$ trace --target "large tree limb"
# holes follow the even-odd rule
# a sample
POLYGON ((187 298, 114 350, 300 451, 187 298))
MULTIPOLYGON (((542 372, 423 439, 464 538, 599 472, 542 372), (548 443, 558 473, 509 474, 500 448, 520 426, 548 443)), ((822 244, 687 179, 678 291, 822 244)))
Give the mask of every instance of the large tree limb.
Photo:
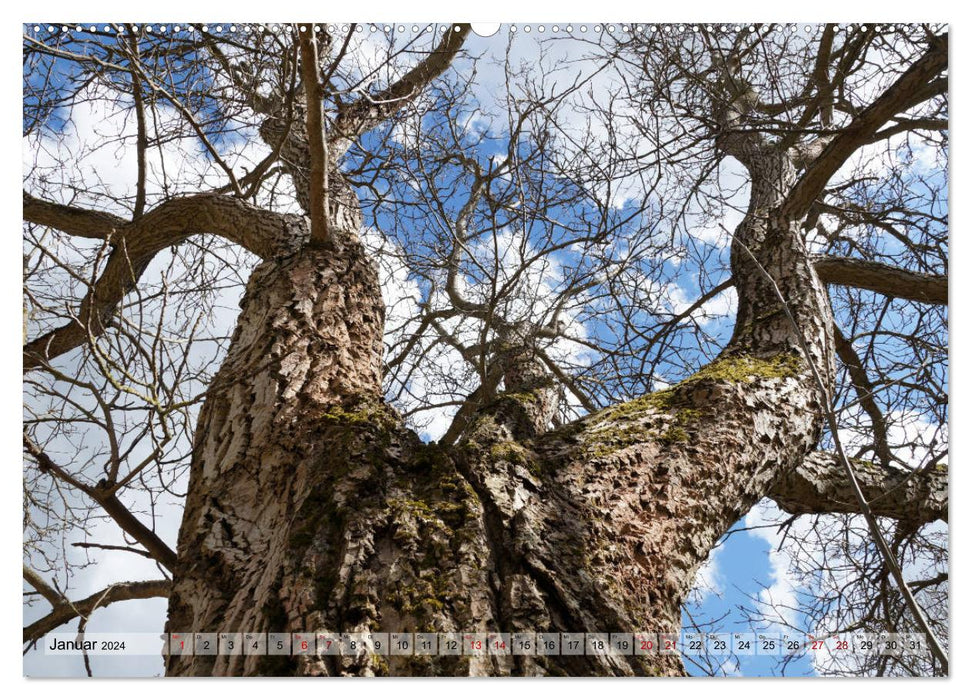
POLYGON ((322 115, 322 111, 317 42, 314 33, 314 25, 301 25, 298 37, 302 78, 306 101, 306 126, 310 154, 309 193, 309 211, 311 222, 311 241, 318 245, 326 245, 330 240, 328 217, 328 151, 324 131, 325 127, 322 115))
POLYGON ((399 80, 376 94, 367 94, 341 109, 336 118, 332 142, 335 152, 330 156, 335 159, 352 141, 379 124, 415 98, 424 87, 447 70, 460 50, 470 32, 470 24, 454 24, 446 31, 437 47, 424 59, 399 80))
POLYGON ((924 118, 918 119, 912 119, 900 118, 894 120, 894 124, 875 133, 871 138, 871 142, 882 140, 907 131, 946 131, 949 127, 949 123, 947 119, 924 118))
POLYGON ((928 50, 917 60, 888 88, 865 109, 860 112, 848 126, 831 139, 818 157, 812 162, 794 187, 781 208, 783 216, 791 220, 797 220, 805 214, 831 178, 847 159, 861 146, 870 142, 873 135, 885 124, 901 111, 914 106, 915 94, 925 100, 937 93, 928 89, 937 83, 936 79, 947 66, 948 56, 948 33, 944 34, 933 38, 928 50))
POLYGON ((34 588, 36 592, 42 596, 51 603, 52 607, 56 607, 64 601, 64 597, 44 580, 41 576, 24 564, 23 567, 23 579, 34 588))
POLYGON ((476 417, 479 411, 485 403, 495 397, 498 386, 502 379, 502 370, 497 366, 490 368, 482 382, 468 397, 456 413, 449 427, 443 436, 437 442, 442 445, 451 445, 455 443, 476 417))
POLYGON ((112 492, 108 494, 99 494, 96 500, 110 517, 127 533, 146 548, 150 556, 171 571, 175 568, 177 561, 177 555, 154 531, 143 523, 128 510, 112 492))
POLYGON ((216 194, 199 194, 172 198, 158 205, 134 223, 111 214, 62 205, 35 197, 24 191, 24 220, 32 223, 51 226, 71 235, 107 240, 117 246, 124 242, 130 252, 166 247, 180 241, 190 234, 211 233, 238 244, 262 258, 271 257, 279 251, 280 237, 302 225, 302 217, 281 214, 264 209, 232 196, 216 194))
POLYGON ((35 197, 24 190, 23 195, 23 216, 24 220, 35 224, 52 227, 73 236, 102 240, 105 240, 119 230, 127 226, 129 222, 115 215, 57 203, 35 197))
POLYGON ((291 240, 306 234, 306 225, 302 217, 271 212, 230 196, 205 194, 170 199, 135 221, 119 225, 120 219, 109 215, 51 203, 25 194, 24 219, 33 223, 55 226, 67 233, 102 239, 111 244, 113 249, 100 276, 83 300, 74 320, 27 343, 23 351, 24 371, 33 369, 103 333, 110 317, 125 295, 135 287, 142 273, 156 254, 194 234, 209 233, 218 235, 245 248, 262 258, 271 257, 284 249, 291 240), (111 226, 100 235, 94 235, 99 221, 111 226))
POLYGON ((919 273, 898 267, 881 263, 845 257, 824 257, 813 261, 816 272, 824 283, 835 284, 873 291, 887 296, 940 305, 948 305, 948 276, 919 273))
MULTIPOLYGON (((874 515, 919 524, 948 519, 948 470, 946 465, 934 465, 914 471, 895 466, 883 466, 863 460, 851 460, 857 479, 874 515)), ((844 468, 835 453, 815 452, 807 456, 799 467, 782 475, 768 494, 783 509, 792 514, 860 513, 859 505, 851 487, 846 478, 844 468)))
POLYGON ((96 610, 121 601, 159 597, 168 597, 171 587, 171 580, 162 579, 156 580, 133 582, 121 582, 110 586, 84 599, 72 602, 68 601, 56 606, 48 615, 23 628, 23 643, 34 642, 49 632, 79 616, 87 617, 96 610))

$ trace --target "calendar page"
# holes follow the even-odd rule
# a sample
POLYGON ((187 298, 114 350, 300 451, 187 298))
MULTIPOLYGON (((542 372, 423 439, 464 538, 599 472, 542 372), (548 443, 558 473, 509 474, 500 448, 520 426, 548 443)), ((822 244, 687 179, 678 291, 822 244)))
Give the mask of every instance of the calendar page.
MULTIPOLYGON (((156 4, 151 22, 53 22, 42 6, 22 27, 23 339, 23 675, 31 677, 458 677, 928 677, 949 675, 948 406, 948 26, 940 23, 729 21, 731 13, 675 23, 605 11, 600 20, 432 24, 389 11, 388 21, 299 22, 186 21, 156 4)), ((78 19, 113 19, 78 6, 78 19)))

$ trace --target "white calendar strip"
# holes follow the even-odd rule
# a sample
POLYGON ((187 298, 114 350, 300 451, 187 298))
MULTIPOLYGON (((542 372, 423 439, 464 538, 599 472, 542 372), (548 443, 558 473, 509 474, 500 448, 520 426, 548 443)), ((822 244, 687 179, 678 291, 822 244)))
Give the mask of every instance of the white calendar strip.
POLYGON ((86 633, 79 635, 75 633, 55 633, 44 635, 44 653, 48 655, 67 656, 87 654, 93 656, 156 656, 170 648, 169 635, 162 633, 86 633))
POLYGON ((44 652, 53 655, 207 655, 273 655, 356 656, 367 654, 386 656, 497 656, 509 655, 552 656, 587 655, 644 656, 659 654, 682 654, 688 656, 760 656, 783 657, 814 653, 827 653, 836 657, 853 655, 918 656, 928 652, 924 634, 792 635, 748 632, 714 633, 684 632, 591 633, 549 632, 454 632, 444 633, 422 632, 304 632, 296 633, 214 632, 210 633, 89 633, 82 635, 67 633, 50 633, 44 639, 44 652))

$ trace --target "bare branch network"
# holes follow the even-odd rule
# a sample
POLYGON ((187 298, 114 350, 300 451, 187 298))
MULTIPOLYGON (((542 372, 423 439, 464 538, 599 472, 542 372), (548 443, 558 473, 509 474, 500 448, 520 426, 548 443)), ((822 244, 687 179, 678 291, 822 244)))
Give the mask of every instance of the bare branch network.
MULTIPOLYGON (((657 631, 723 635, 739 624, 772 634, 922 634, 930 646, 921 655, 780 655, 772 674, 948 675, 948 30, 938 25, 505 25, 487 39, 467 25, 58 24, 23 27, 24 662, 35 663, 33 644, 54 630, 92 630, 105 608, 167 600, 166 631, 363 634, 657 631), (739 593, 713 592, 707 576, 747 536, 770 547, 772 583, 735 579, 739 593)), ((685 655, 172 655, 163 660, 168 675, 722 675, 756 668, 740 657, 685 655)))

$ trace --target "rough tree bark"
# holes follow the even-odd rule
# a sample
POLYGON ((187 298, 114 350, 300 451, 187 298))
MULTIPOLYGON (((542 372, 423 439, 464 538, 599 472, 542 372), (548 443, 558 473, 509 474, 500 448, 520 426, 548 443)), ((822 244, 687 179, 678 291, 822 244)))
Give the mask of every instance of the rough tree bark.
MULTIPOLYGON (((765 278, 740 252, 732 256, 740 303, 735 337, 716 362, 675 387, 598 413, 557 431, 542 433, 546 387, 534 376, 479 410, 460 442, 448 449, 422 443, 381 400, 382 306, 377 276, 353 231, 344 230, 331 248, 305 247, 293 254, 264 262, 251 278, 232 345, 200 417, 168 623, 169 631, 314 631, 677 631, 682 600, 714 543, 735 521, 804 462, 822 431, 821 399, 790 323, 765 278)), ((169 674, 629 674, 672 675, 684 672, 676 657, 304 657, 194 656, 169 659, 169 674)), ((827 297, 805 249, 799 223, 773 216, 797 177, 784 153, 751 154, 754 183, 750 211, 735 234, 779 283, 827 381, 832 381, 833 353, 827 297)))
MULTIPOLYGON (((355 235, 361 222, 352 194, 335 171, 331 186, 343 194, 331 213, 331 245, 307 245, 267 258, 252 276, 229 352, 199 418, 167 628, 171 632, 204 631, 671 631, 680 628, 681 606, 697 571, 720 536, 760 499, 770 494, 792 512, 853 511, 839 475, 824 455, 809 458, 823 430, 823 397, 808 367, 813 362, 830 390, 835 369, 832 323, 826 291, 806 249, 802 226, 805 209, 791 200, 826 182, 810 164, 801 176, 796 153, 731 127, 744 110, 733 107, 720 116, 726 132, 718 144, 746 166, 753 182, 748 213, 736 230, 731 263, 740 302, 733 339, 714 362, 674 387, 593 414, 548 433, 548 390, 529 353, 507 351, 498 363, 507 377, 507 392, 478 408, 454 446, 424 445, 381 398, 383 308, 376 272, 355 235), (809 347, 809 359, 766 274, 776 281, 809 347)), ((683 675, 678 657, 552 656, 360 657, 187 656, 168 659, 169 675, 310 674, 488 675, 496 674, 683 675)), ((876 467, 859 475, 874 494, 896 485, 897 499, 910 503, 905 517, 926 521, 946 514, 946 501, 931 481, 903 485, 876 467)), ((291 156, 306 153, 304 144, 287 144, 291 156)), ((294 174, 301 199, 306 175, 294 174)), ((819 158, 830 157, 834 140, 819 158)))
MULTIPOLYGON (((290 176, 301 208, 325 217, 327 236, 312 237, 307 218, 270 212, 228 195, 206 194, 172 198, 131 220, 23 195, 24 220, 106 243, 107 260, 72 321, 24 344, 24 370, 31 371, 99 336, 156 254, 196 233, 217 234, 259 255, 224 364, 211 385, 196 428, 187 498, 176 555, 120 505, 110 482, 85 491, 172 573, 174 579, 123 584, 72 604, 25 568, 25 579, 52 603, 53 612, 24 631, 30 639, 111 601, 169 594, 169 632, 488 632, 678 632, 683 600, 716 541, 761 498, 770 497, 791 513, 858 512, 836 458, 816 451, 835 374, 836 340, 825 284, 850 284, 889 295, 943 305, 947 300, 947 279, 844 258, 812 259, 805 245, 806 216, 828 181, 852 152, 880 137, 888 120, 946 89, 947 36, 929 38, 927 52, 844 127, 805 143, 771 139, 744 124, 757 102, 732 61, 725 61, 724 100, 712 102, 717 147, 746 167, 752 184, 747 214, 734 233, 730 264, 739 302, 733 337, 715 361, 673 387, 595 412, 572 424, 549 430, 556 399, 529 326, 503 328, 481 390, 472 394, 442 444, 424 444, 382 397, 384 309, 376 270, 358 238, 363 219, 355 194, 336 166, 354 139, 390 116, 449 66, 469 31, 455 24, 426 58, 385 90, 341 105, 309 140, 306 103, 283 104, 254 94, 252 108, 264 118, 259 131, 290 176)), ((682 675, 678 656, 361 656, 171 656, 167 660, 168 675, 682 675)), ((873 512, 914 525, 947 518, 947 466, 906 473, 885 462, 855 465, 873 512)), ((42 451, 27 446, 44 470, 60 469, 42 451)))
MULTIPOLYGON (((363 219, 354 193, 335 165, 350 143, 447 68, 468 28, 456 25, 426 60, 376 97, 340 108, 325 147, 327 236, 314 241, 306 218, 273 214, 218 194, 174 199, 132 221, 40 200, 24 192, 24 219, 109 243, 113 252, 73 323, 24 345, 25 371, 41 365, 101 333, 115 309, 157 252, 195 232, 212 232, 241 244, 264 259, 250 278, 231 345, 200 412, 170 594, 168 632, 354 632, 679 631, 683 598, 716 541, 761 498, 768 496, 793 513, 856 511, 833 457, 814 452, 823 428, 823 406, 836 374, 833 326, 825 283, 862 275, 868 288, 887 287, 887 270, 810 259, 803 229, 807 211, 839 164, 932 83, 947 61, 945 36, 841 132, 798 147, 782 145, 741 127, 752 100, 736 74, 724 80, 738 93, 712 112, 721 129, 716 145, 745 165, 752 182, 748 212, 735 232, 730 265, 739 300, 734 336, 715 361, 669 389, 600 411, 555 430, 547 430, 554 406, 551 382, 531 346, 528 330, 507 333, 493 358, 490 388, 468 406, 447 444, 424 444, 382 398, 383 304, 376 271, 358 238, 363 219), (809 368, 819 369, 823 392, 809 368)), ((168 675, 298 674, 303 675, 679 675, 685 673, 678 656, 364 656, 172 656, 167 661, 168 675)), ((886 466, 859 465, 859 478, 877 513, 919 524, 947 516, 946 467, 911 476, 886 466)), ((320 154, 306 137, 304 107, 294 105, 298 118, 268 109, 259 133, 279 153, 305 211, 314 209, 308 164, 320 154)), ((916 279, 894 270, 889 294, 946 302, 946 281, 916 279)))

